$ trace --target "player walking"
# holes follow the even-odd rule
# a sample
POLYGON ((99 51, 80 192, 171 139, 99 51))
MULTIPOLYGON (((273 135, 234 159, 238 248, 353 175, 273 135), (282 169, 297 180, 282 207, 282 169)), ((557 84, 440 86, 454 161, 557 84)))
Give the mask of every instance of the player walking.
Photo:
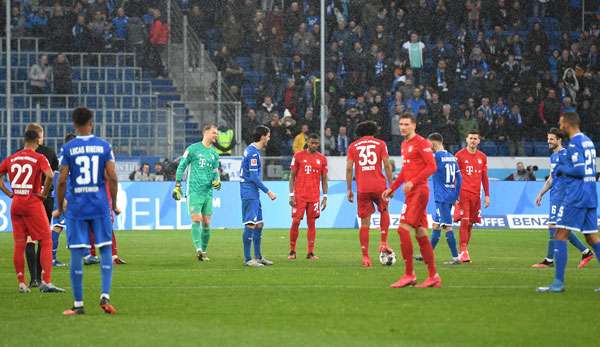
POLYGON ((371 267, 371 261, 369 255, 369 232, 371 217, 376 207, 380 214, 380 227, 381 235, 379 252, 392 253, 392 249, 388 246, 388 233, 390 222, 388 207, 388 200, 382 198, 382 194, 387 187, 386 180, 391 186, 392 182, 392 170, 389 159, 386 143, 374 137, 378 130, 378 125, 370 120, 357 124, 356 133, 359 138, 348 146, 348 152, 346 166, 347 200, 352 203, 354 199, 352 188, 353 170, 356 177, 357 192, 357 213, 361 221, 359 236, 362 254, 362 266, 371 267), (382 165, 385 172, 385 178, 382 172, 382 165))
POLYGON ((210 238, 210 226, 212 211, 213 188, 219 190, 221 186, 220 177, 218 172, 219 162, 219 156, 213 146, 216 140, 218 134, 216 126, 211 124, 203 127, 203 138, 201 142, 193 144, 186 149, 176 171, 176 184, 174 189, 172 195, 175 200, 182 199, 181 183, 185 171, 190 167, 187 179, 187 201, 189 214, 192 221, 192 241, 195 248, 197 257, 199 261, 208 261, 207 252, 208 243, 210 238))
POLYGON ((460 221, 460 252, 459 257, 462 262, 471 262, 468 250, 468 245, 470 241, 473 225, 480 222, 481 196, 481 185, 485 193, 484 204, 486 208, 490 206, 489 181, 487 170, 487 156, 477 148, 480 142, 479 132, 476 130, 470 130, 466 139, 467 147, 462 149, 456 153, 456 156, 462 177, 462 182, 458 201, 455 207, 455 213, 454 217, 455 221, 460 221))
POLYGON ((402 142, 401 149, 403 164, 401 172, 390 188, 386 189, 381 196, 385 199, 389 199, 392 193, 402 185, 406 198, 402 210, 398 231, 400 239, 402 253, 405 263, 405 274, 396 282, 391 285, 392 289, 416 285, 416 280, 413 265, 413 247, 409 230, 414 229, 421 253, 428 268, 429 277, 416 287, 423 288, 441 286, 442 281, 436 270, 434 253, 430 242, 427 236, 427 228, 428 224, 426 210, 429 196, 428 179, 436 170, 436 165, 432 151, 432 146, 430 142, 416 133, 416 119, 412 114, 406 113, 400 116, 399 125, 401 134, 406 139, 402 142))
MULTIPOLYGON (((556 173, 557 166, 567 164, 569 159, 566 150, 562 145, 563 134, 556 128, 552 128, 548 131, 547 138, 549 149, 553 152, 550 157, 551 167, 551 174, 536 198, 536 204, 540 206, 545 193, 550 191, 550 210, 548 222, 549 239, 547 252, 547 256, 539 263, 532 265, 535 268, 545 268, 554 266, 554 255, 553 240, 556 230, 556 224, 557 214, 560 208, 565 192, 567 178, 563 175, 559 176, 556 173)), ((572 245, 579 249, 582 254, 582 259, 577 268, 582 268, 590 262, 594 256, 592 251, 585 247, 573 231, 569 231, 568 239, 572 245)))
POLYGON ((74 304, 72 308, 63 312, 64 315, 76 315, 84 313, 83 292, 83 258, 86 252, 90 248, 89 229, 93 228, 96 244, 100 248, 101 278, 102 293, 100 297, 100 305, 104 312, 115 315, 116 309, 110 304, 110 292, 112 280, 112 259, 111 255, 112 227, 109 202, 104 180, 108 180, 113 211, 118 214, 116 202, 118 183, 115 167, 114 155, 111 147, 108 142, 93 135, 93 114, 89 109, 81 107, 74 110, 72 114, 73 124, 77 134, 76 138, 63 145, 59 180, 57 190, 57 210, 52 213, 55 218, 65 213, 67 238, 67 242, 71 253, 70 275, 74 298, 74 304), (64 211, 64 203, 67 183, 69 179, 68 208, 64 211))
POLYGON ((11 207, 11 219, 13 226, 14 250, 13 260, 18 282, 18 290, 22 293, 31 292, 25 281, 24 266, 24 253, 28 237, 39 243, 42 281, 40 285, 40 291, 45 293, 54 292, 64 292, 64 289, 56 287, 51 283, 52 263, 52 243, 49 223, 45 212, 44 203, 52 186, 53 172, 48 161, 45 156, 35 152, 38 146, 39 134, 33 130, 25 131, 25 145, 23 149, 5 159, 0 165, 0 189, 12 200, 11 207), (4 183, 4 175, 8 175, 12 191, 8 190, 4 183), (45 177, 42 190, 42 175, 45 177))
MULTIPOLYGON (((568 258, 567 249, 567 242, 569 231, 577 231, 583 233, 588 243, 593 249, 600 262, 600 238, 598 237, 597 222, 596 161, 596 152, 593 142, 580 131, 580 119, 577 113, 563 113, 559 119, 560 129, 569 136, 570 140, 567 150, 567 162, 558 164, 554 169, 557 176, 565 176, 565 193, 560 207, 557 214, 556 226, 557 230, 554 236, 553 246, 554 250, 555 276, 553 283, 547 287, 539 287, 538 292, 564 292, 564 276, 568 258)), ((599 287, 596 291, 600 291, 599 287)))
POLYGON ((252 267, 262 267, 266 265, 273 265, 273 262, 263 257, 261 251, 261 244, 263 223, 261 202, 260 204, 259 189, 267 194, 271 200, 276 200, 276 194, 268 189, 262 182, 260 151, 265 148, 270 138, 270 130, 265 126, 258 126, 253 133, 253 142, 245 149, 243 157, 240 178, 240 192, 242 203, 242 219, 244 226, 243 238, 244 258, 244 265, 252 267), (251 256, 251 250, 253 244, 254 246, 254 260, 251 256))
POLYGON ((308 138, 308 147, 304 150, 296 153, 293 158, 291 164, 291 173, 289 181, 289 187, 290 191, 289 202, 292 209, 292 224, 290 230, 290 250, 288 259, 296 259, 296 244, 299 233, 299 225, 304 216, 305 212, 307 217, 307 243, 308 247, 306 259, 317 260, 320 258, 314 254, 316 234, 316 228, 315 224, 320 215, 320 210, 325 210, 327 203, 328 182, 327 175, 328 170, 327 165, 327 158, 318 151, 320 144, 320 140, 318 134, 310 134, 308 138), (321 184, 323 191, 323 196, 322 201, 319 205, 320 191, 321 184))
POLYGON ((455 157, 444 149, 442 134, 436 133, 429 135, 428 139, 432 144, 432 149, 435 154, 435 158, 437 170, 433 177, 434 197, 436 209, 433 215, 432 235, 431 240, 432 247, 434 250, 441 236, 441 230, 445 231, 446 240, 450 250, 452 258, 448 264, 456 265, 461 263, 459 259, 454 234, 452 228, 452 208, 458 197, 462 181, 462 176, 455 157))

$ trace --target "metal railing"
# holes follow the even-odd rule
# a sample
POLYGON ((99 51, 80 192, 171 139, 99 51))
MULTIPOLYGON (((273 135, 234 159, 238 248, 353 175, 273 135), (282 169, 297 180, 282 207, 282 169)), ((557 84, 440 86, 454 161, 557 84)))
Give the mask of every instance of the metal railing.
MULTIPOLYGON (((101 80, 124 81, 129 81, 139 79, 142 74, 142 69, 135 67, 72 67, 72 78, 75 80, 101 80)), ((13 76, 14 74, 13 80, 23 80, 28 79, 29 67, 12 67, 11 70, 13 76)), ((0 71, 6 72, 6 67, 0 67, 0 71)))
MULTIPOLYGON (((127 96, 128 95, 152 96, 152 86, 151 82, 145 81, 86 81, 74 80, 72 83, 73 91, 78 94, 87 95, 114 95, 114 94, 127 96)), ((18 81, 13 80, 11 83, 13 93, 20 94, 29 94, 31 82, 29 81, 17 80, 18 81)), ((6 81, 0 81, 0 92, 6 87, 6 81)), ((48 81, 48 91, 52 91, 52 81, 48 81)))
MULTIPOLYGON (((20 109, 27 108, 31 109, 36 108, 39 103, 43 108, 50 109, 64 107, 73 107, 81 105, 85 105, 90 108, 102 107, 115 108, 135 108, 139 107, 146 108, 154 108, 158 106, 157 96, 151 95, 143 95, 145 96, 133 95, 126 96, 120 95, 87 95, 65 94, 38 94, 34 95, 28 94, 12 94, 12 100, 14 109, 20 109)), ((6 95, 0 94, 0 107, 6 106, 6 95)))

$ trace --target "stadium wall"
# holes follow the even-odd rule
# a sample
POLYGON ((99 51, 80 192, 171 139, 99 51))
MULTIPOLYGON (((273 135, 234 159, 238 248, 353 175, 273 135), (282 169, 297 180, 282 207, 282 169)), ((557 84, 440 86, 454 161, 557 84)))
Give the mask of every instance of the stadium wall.
MULTIPOLYGON (((116 230, 169 230, 190 228, 190 221, 184 201, 175 202, 170 196, 174 183, 164 182, 125 182, 120 184, 118 204, 123 212, 116 218, 114 226, 116 230)), ((483 228, 530 229, 541 229, 545 227, 549 207, 547 197, 540 208, 534 202, 536 194, 542 188, 542 182, 512 182, 494 181, 490 183, 491 195, 491 207, 482 210, 483 228)), ((323 228, 357 228, 356 205, 348 203, 346 199, 346 183, 342 181, 332 181, 329 186, 328 205, 318 221, 317 226, 323 228)), ((239 182, 223 182, 222 190, 215 192, 213 200, 213 228, 241 228, 241 205, 239 197, 239 182)), ((266 182, 266 185, 278 195, 277 201, 271 201, 261 193, 265 227, 270 228, 289 228, 291 211, 288 201, 288 182, 266 182)), ((8 231, 12 229, 10 222, 10 200, 3 195, 0 199, 0 231, 8 231)), ((391 202, 392 226, 397 225, 404 197, 399 190, 391 202)), ((378 226, 379 218, 375 215, 372 221, 374 227, 378 226)), ((434 210, 432 200, 428 207, 430 212, 434 210)))

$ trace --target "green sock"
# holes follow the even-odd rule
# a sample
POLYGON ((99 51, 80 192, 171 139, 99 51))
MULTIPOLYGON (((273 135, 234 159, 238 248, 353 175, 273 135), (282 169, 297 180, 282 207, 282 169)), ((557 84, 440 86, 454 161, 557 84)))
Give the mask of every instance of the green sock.
POLYGON ((194 246, 196 250, 200 249, 204 250, 201 245, 201 234, 202 232, 201 223, 194 223, 196 222, 192 223, 192 241, 194 246))
POLYGON ((207 251, 208 244, 210 237, 210 227, 208 226, 206 226, 201 229, 201 233, 200 235, 201 239, 200 244, 203 251, 207 251))

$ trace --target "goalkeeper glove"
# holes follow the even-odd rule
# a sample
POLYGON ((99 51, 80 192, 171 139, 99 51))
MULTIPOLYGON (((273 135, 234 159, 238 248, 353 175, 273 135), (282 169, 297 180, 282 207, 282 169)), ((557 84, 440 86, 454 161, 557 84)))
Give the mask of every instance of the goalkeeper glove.
POLYGON ((212 185, 213 189, 220 190, 221 188, 221 183, 220 179, 216 179, 212 181, 212 185))
POLYGON ((182 194, 181 187, 178 185, 177 184, 173 190, 172 195, 173 199, 177 201, 181 200, 182 196, 182 194))

